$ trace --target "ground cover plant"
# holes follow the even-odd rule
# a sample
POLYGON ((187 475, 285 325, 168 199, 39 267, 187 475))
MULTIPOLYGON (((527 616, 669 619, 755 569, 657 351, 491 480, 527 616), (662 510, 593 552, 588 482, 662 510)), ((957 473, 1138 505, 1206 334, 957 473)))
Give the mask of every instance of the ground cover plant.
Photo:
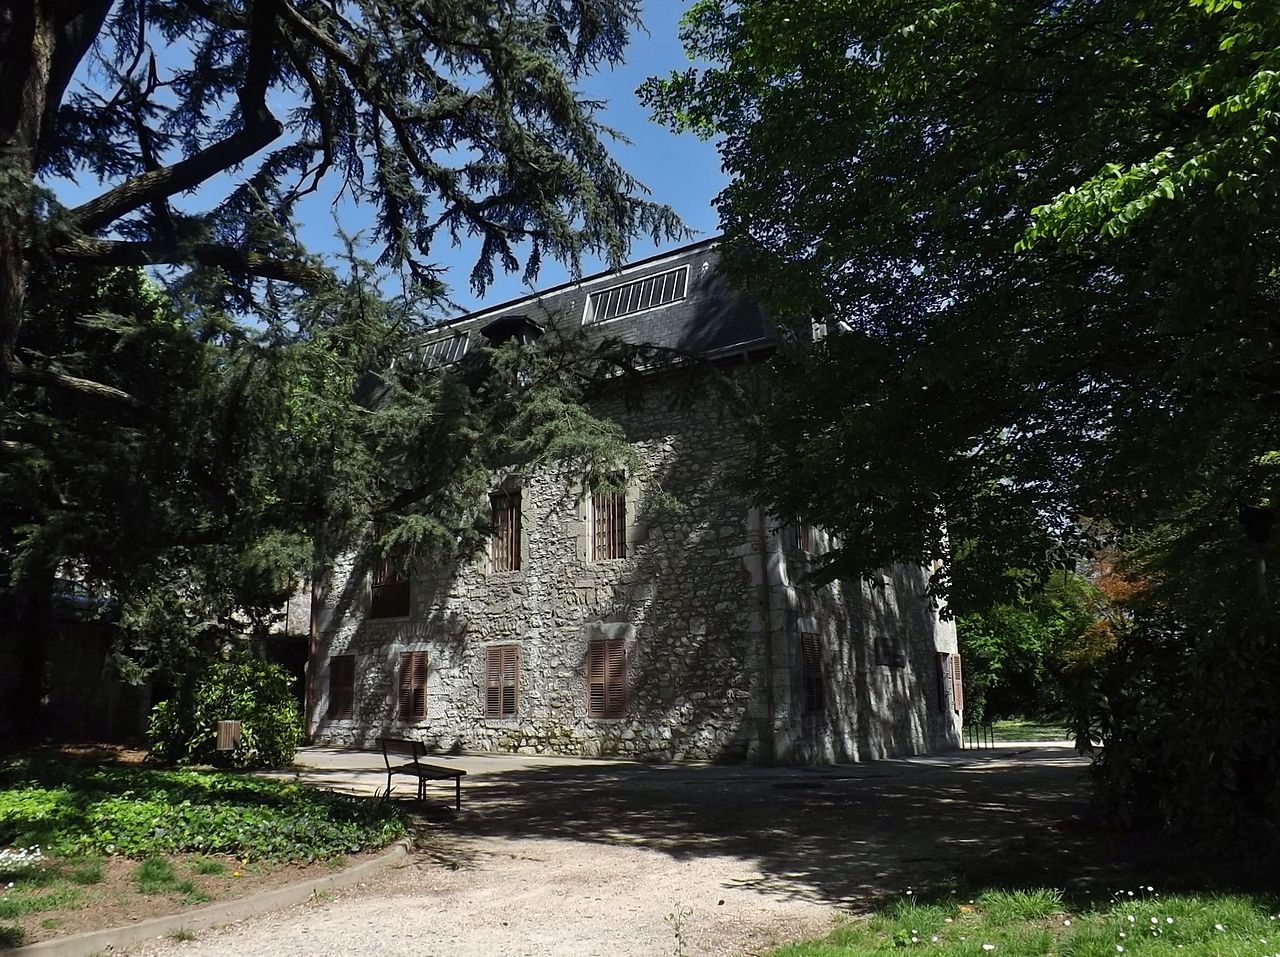
POLYGON ((916 949, 935 957, 1112 957, 1135 955, 1143 957, 1273 957, 1280 952, 1280 905, 1276 900, 1236 895, 1162 895, 1149 885, 1117 892, 1105 903, 1076 910, 1054 889, 993 890, 971 896, 959 893, 924 898, 909 891, 870 917, 844 925, 823 940, 802 942, 778 949, 772 957, 868 957, 916 949))
POLYGON ((307 787, 228 773, 160 769, 119 765, 82 765, 24 759, 0 770, 0 846, 39 846, 46 854, 61 856, 100 854, 139 857, 170 853, 230 854, 247 860, 308 861, 383 846, 405 833, 405 819, 393 807, 307 787))
POLYGON ((255 887, 298 880, 298 864, 341 861, 346 855, 380 847, 405 833, 405 818, 393 807, 303 786, 224 772, 161 769, 120 763, 30 757, 11 761, 0 770, 0 948, 17 946, 77 924, 78 929, 110 925, 139 915, 171 912, 223 896, 254 892, 255 887))

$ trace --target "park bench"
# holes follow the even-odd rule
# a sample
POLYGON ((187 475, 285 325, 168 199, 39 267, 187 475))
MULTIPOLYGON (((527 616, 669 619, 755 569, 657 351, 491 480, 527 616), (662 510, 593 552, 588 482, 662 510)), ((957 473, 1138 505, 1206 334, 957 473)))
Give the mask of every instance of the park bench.
POLYGON ((400 774, 411 776, 417 780, 417 799, 425 802, 427 780, 445 780, 451 778, 455 781, 455 807, 460 812, 460 779, 466 774, 465 770, 447 766, 424 763, 419 759, 427 753, 421 741, 384 737, 379 739, 386 765, 387 783, 384 799, 388 799, 391 793, 393 775, 400 774), (398 763, 404 756, 412 759, 407 763, 398 763))

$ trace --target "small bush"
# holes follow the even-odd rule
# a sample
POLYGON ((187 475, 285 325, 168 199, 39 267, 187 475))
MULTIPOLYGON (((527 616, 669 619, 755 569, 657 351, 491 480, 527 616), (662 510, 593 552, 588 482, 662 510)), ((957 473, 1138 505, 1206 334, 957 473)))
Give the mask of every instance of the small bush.
POLYGON ((192 869, 196 874, 203 875, 221 875, 225 873, 226 869, 225 864, 217 860, 206 858, 199 858, 192 862, 192 869))
POLYGON ((153 756, 167 763, 198 763, 240 768, 277 767, 289 765, 303 736, 298 706, 292 695, 291 680, 281 667, 258 659, 238 655, 226 660, 214 659, 180 685, 173 697, 153 708, 148 727, 148 743, 153 756), (224 720, 241 720, 241 741, 233 752, 215 751, 217 722, 224 720))

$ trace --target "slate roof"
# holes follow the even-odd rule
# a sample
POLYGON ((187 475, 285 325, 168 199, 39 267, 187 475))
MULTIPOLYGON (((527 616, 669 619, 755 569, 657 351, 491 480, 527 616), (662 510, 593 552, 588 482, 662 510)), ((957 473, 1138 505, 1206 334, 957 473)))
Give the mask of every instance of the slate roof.
POLYGON ((481 330, 506 318, 522 316, 546 330, 554 329, 567 336, 578 333, 673 349, 709 358, 767 348, 775 339, 760 307, 733 287, 718 273, 717 239, 712 238, 585 278, 458 317, 426 332, 417 347, 427 364, 455 362, 482 340, 481 330), (681 300, 598 322, 590 321, 588 305, 593 294, 667 273, 677 269, 688 269, 681 300))

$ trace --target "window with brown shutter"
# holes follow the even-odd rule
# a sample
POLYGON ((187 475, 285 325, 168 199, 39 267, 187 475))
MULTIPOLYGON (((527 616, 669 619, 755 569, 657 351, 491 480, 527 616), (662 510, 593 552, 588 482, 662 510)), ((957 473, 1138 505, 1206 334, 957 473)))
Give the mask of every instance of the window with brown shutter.
POLYGON ((518 712, 518 697, 519 647, 514 645, 488 647, 486 654, 485 716, 497 718, 515 717, 518 712))
POLYGON ((944 712, 951 706, 954 693, 954 688, 952 674, 952 657, 948 652, 936 653, 937 667, 937 684, 939 708, 944 712))
POLYGON ((589 536, 589 559, 593 561, 626 558, 626 499, 624 491, 614 492, 598 492, 593 495, 591 501, 589 536))
POLYGON ((816 553, 816 530, 814 526, 806 524, 797 524, 786 527, 786 543, 789 548, 808 554, 816 553))
POLYGON ((329 658, 329 676, 328 717, 332 719, 349 719, 353 718, 354 702, 355 656, 350 655, 340 655, 329 658))
POLYGON ((427 687, 428 658, 426 651, 414 651, 399 654, 399 702, 398 713, 401 721, 415 721, 424 719, 427 714, 427 687))
POLYGON ((402 556, 395 555, 382 558, 374 566, 371 578, 371 596, 369 618, 383 618, 408 617, 410 613, 410 583, 408 575, 402 568, 402 556))
POLYGON ((801 633, 802 666, 804 705, 804 713, 813 714, 825 712, 825 685, 823 677, 820 635, 814 633, 801 633))
POLYGON ((606 639, 589 641, 587 660, 588 716, 595 718, 622 718, 625 711, 625 639, 606 639))
POLYGON ((961 665, 961 659, 959 654, 950 654, 951 705, 956 714, 964 713, 964 698, 961 665))
POLYGON ((491 497, 492 517, 490 551, 490 566, 492 571, 498 572, 519 570, 521 566, 521 494, 519 490, 494 493, 491 497))

